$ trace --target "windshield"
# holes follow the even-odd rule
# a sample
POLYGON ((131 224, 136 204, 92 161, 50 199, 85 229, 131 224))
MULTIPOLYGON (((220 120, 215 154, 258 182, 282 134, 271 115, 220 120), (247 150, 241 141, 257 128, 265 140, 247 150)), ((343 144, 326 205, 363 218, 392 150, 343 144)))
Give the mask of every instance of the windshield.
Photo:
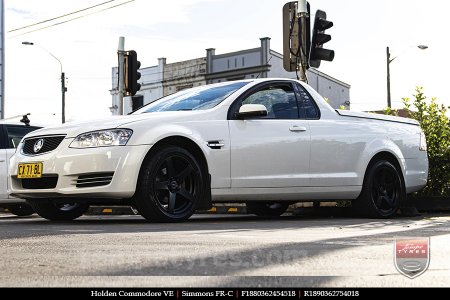
POLYGON ((217 105, 237 90, 250 82, 231 82, 226 84, 214 85, 208 85, 184 90, 162 98, 143 107, 135 112, 133 113, 135 114, 166 111, 203 110, 209 109, 217 105))

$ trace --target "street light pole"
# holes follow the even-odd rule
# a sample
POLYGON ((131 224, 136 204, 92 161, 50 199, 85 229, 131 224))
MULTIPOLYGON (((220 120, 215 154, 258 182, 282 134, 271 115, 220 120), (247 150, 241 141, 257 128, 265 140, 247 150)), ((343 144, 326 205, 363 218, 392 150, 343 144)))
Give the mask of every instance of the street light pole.
POLYGON ((67 89, 65 85, 65 72, 64 74, 63 69, 62 62, 56 56, 46 49, 31 42, 29 42, 25 41, 21 43, 24 45, 33 45, 37 46, 42 49, 55 59, 57 60, 60 65, 60 70, 61 78, 60 76, 61 82, 62 102, 62 122, 64 125, 65 121, 65 94, 67 91, 67 89))
POLYGON ((66 86, 65 85, 65 73, 61 71, 61 80, 62 98, 62 124, 66 123, 65 122, 65 94, 67 90, 66 86))
MULTIPOLYGON (((391 100, 390 81, 390 63, 396 59, 400 54, 391 59, 390 56, 391 56, 390 52, 389 47, 386 47, 386 55, 387 75, 387 104, 388 108, 391 108, 391 100)), ((417 48, 421 49, 419 50, 424 50, 428 48, 428 46, 424 45, 418 45, 417 48)))

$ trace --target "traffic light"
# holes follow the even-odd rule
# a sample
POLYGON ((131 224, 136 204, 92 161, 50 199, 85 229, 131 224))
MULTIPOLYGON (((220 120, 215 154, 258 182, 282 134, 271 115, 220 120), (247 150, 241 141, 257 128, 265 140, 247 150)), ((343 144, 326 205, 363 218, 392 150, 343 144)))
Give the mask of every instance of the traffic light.
POLYGON ((283 7, 283 65, 284 69, 289 72, 296 71, 298 66, 301 62, 302 53, 306 57, 306 61, 308 60, 310 49, 310 6, 307 1, 306 29, 302 30, 301 21, 298 17, 298 9, 297 7, 298 1, 287 2, 283 7), (302 43, 302 34, 305 34, 305 38, 306 42, 304 46, 302 43))
POLYGON ((332 61, 334 58, 334 50, 324 49, 322 45, 331 40, 331 35, 326 34, 323 32, 333 26, 333 22, 326 20, 326 12, 319 10, 317 10, 315 17, 314 25, 313 29, 311 45, 310 56, 309 62, 311 67, 319 68, 321 60, 332 61))
POLYGON ((135 96, 136 92, 140 90, 141 86, 138 81, 141 77, 141 73, 138 71, 141 65, 141 64, 137 59, 137 55, 136 51, 132 50, 127 52, 125 55, 125 96, 135 96))

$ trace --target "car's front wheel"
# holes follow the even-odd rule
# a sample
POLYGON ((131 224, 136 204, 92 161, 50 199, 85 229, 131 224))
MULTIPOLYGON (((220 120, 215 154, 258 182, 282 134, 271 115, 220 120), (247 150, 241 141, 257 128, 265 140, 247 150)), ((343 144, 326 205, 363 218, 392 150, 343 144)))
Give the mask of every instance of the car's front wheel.
POLYGON ((387 160, 377 160, 369 166, 365 176, 362 191, 359 197, 352 204, 358 214, 365 217, 378 218, 391 218, 397 211, 401 202, 406 197, 403 178, 395 166, 387 160))
POLYGON ((291 203, 281 202, 255 202, 251 201, 253 202, 247 202, 246 204, 248 212, 262 217, 277 217, 283 214, 287 209, 290 204, 291 203))
POLYGON ((191 153, 181 147, 173 146, 166 146, 159 149, 147 160, 143 164, 139 178, 136 193, 134 197, 135 206, 143 217, 150 221, 159 222, 178 222, 187 220, 193 214, 205 191, 206 172, 202 169, 201 165, 191 153))
POLYGON ((19 203, 21 204, 16 204, 12 205, 9 207, 8 208, 11 213, 17 216, 29 216, 33 214, 34 212, 34 211, 31 206, 25 203, 19 203))
POLYGON ((46 219, 54 221, 63 221, 74 220, 82 215, 88 210, 89 206, 88 204, 80 203, 61 203, 57 202, 47 199, 28 199, 27 201, 38 215, 46 219))

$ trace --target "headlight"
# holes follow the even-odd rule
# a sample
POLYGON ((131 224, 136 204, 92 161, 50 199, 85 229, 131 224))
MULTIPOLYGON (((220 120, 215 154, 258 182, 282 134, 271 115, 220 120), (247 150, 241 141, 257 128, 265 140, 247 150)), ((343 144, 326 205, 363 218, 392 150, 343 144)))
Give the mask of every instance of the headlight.
POLYGON ((103 130, 84 133, 76 137, 69 147, 74 148, 86 148, 99 147, 118 146, 125 146, 132 134, 132 130, 128 129, 112 129, 110 130, 103 130))

